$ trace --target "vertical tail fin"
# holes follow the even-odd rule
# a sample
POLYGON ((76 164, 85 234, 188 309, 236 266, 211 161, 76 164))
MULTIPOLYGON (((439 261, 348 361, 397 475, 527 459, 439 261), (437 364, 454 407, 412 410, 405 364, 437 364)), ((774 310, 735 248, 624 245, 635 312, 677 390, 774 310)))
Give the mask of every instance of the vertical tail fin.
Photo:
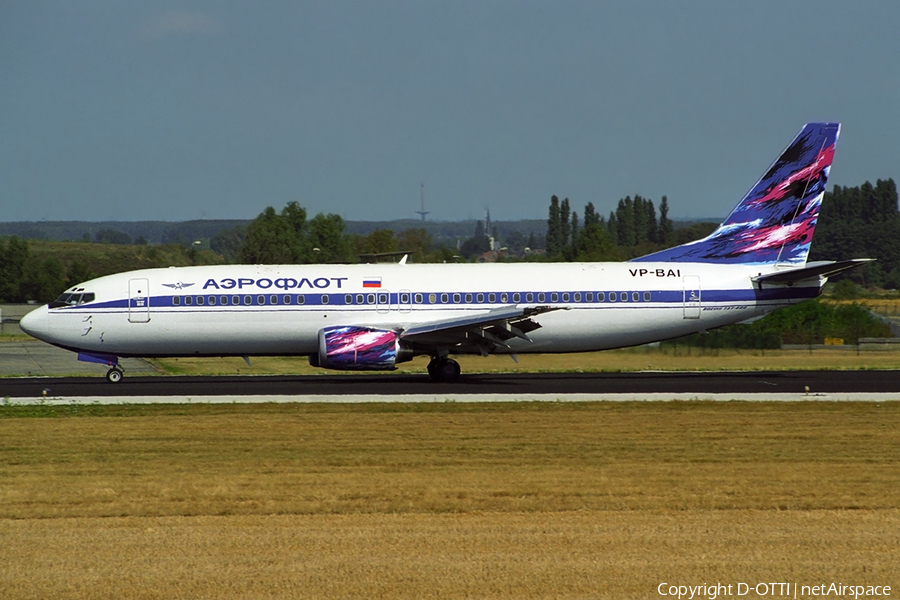
POLYGON ((775 263, 804 264, 808 255, 840 128, 838 123, 810 123, 805 126, 780 156, 719 227, 709 236, 700 240, 638 258, 634 261, 710 262, 719 263, 775 263))

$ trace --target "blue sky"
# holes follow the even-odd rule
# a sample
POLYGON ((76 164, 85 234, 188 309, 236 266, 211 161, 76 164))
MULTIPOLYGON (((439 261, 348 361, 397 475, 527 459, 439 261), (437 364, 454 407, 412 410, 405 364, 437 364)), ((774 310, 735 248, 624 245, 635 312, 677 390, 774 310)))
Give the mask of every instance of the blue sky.
POLYGON ((480 218, 488 206, 493 219, 545 218, 551 194, 568 197, 577 210, 590 201, 605 215, 624 195, 668 196, 674 217, 725 216, 806 121, 829 120, 844 124, 830 181, 843 186, 900 176, 900 34, 900 1, 860 2, 578 1, 376 2, 139 2, 86 0, 81 2, 0 2, 0 220, 178 220, 255 217, 262 209, 296 200, 311 213, 333 212, 353 221, 416 217, 422 181, 431 220, 480 218))

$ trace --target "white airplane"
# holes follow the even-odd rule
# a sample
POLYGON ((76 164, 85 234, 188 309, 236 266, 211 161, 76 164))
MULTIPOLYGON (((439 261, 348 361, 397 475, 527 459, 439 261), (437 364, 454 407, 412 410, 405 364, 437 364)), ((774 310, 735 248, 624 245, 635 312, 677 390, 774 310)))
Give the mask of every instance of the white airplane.
POLYGON ((107 380, 117 383, 123 377, 118 357, 241 356, 306 355, 313 366, 343 370, 390 370, 420 354, 433 357, 427 368, 433 380, 454 381, 461 372, 451 354, 554 353, 602 350, 644 344, 756 319, 775 310, 819 295, 828 276, 862 264, 866 259, 806 263, 840 127, 835 123, 811 123, 805 127, 714 233, 703 239, 626 262, 600 263, 429 264, 299 265, 223 265, 141 270, 101 277, 72 287, 56 301, 31 312, 20 323, 22 329, 38 339, 78 353, 78 359, 110 365, 107 380))

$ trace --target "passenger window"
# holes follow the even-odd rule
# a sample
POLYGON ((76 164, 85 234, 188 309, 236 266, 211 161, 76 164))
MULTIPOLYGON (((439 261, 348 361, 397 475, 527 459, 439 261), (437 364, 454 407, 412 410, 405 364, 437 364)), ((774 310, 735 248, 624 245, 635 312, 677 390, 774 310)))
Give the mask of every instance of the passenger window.
POLYGON ((408 293, 402 293, 400 296, 400 302, 404 304, 408 304, 410 301, 410 297, 408 293))
POLYGON ((252 303, 252 297, 249 295, 245 295, 243 298, 244 305, 251 305, 252 303))
POLYGON ((208 299, 208 303, 211 307, 212 306, 216 305, 216 300, 217 300, 215 296, 210 296, 208 299))
POLYGON ((265 296, 262 295, 258 295, 257 298, 257 304, 260 305, 265 305, 265 296))
POLYGON ((322 305, 326 305, 329 304, 329 297, 327 294, 323 294, 321 297, 321 303, 322 305))
POLYGON ((204 298, 203 296, 199 296, 196 298, 196 302, 198 306, 200 306, 204 305, 204 298))
POLYGON ((538 297, 538 302, 544 302, 546 297, 544 293, 538 293, 537 299, 538 297))
POLYGON ((356 304, 364 304, 365 298, 363 294, 357 294, 356 299, 356 304))
POLYGON ((428 296, 429 305, 430 304, 435 304, 436 302, 436 294, 432 293, 428 296))
POLYGON ((441 294, 441 303, 443 303, 445 304, 449 302, 449 298, 448 294, 444 293, 445 294, 441 294))
POLYGON ((220 296, 219 300, 220 304, 224 306, 228 305, 228 296, 223 296, 220 296))
POLYGON ((373 294, 368 294, 367 297, 366 302, 367 300, 367 304, 374 304, 375 302, 375 295, 373 294))
POLYGON ((353 298, 351 294, 346 294, 345 297, 345 304, 347 305, 351 305, 353 302, 353 298))
POLYGON ((423 295, 419 293, 416 293, 414 297, 415 303, 420 304, 423 302, 423 295))
POLYGON ((388 295, 384 293, 380 293, 378 296, 378 300, 379 304, 387 304, 388 302, 388 295))
POLYGON ((628 294, 625 292, 621 292, 620 295, 620 300, 624 302, 627 302, 628 298, 628 294))
POLYGON ((649 302, 651 299, 651 293, 649 292, 644 292, 643 295, 643 299, 645 302, 649 302))
POLYGON ((469 293, 465 295, 465 302, 467 303, 471 303, 473 299, 473 295, 470 293, 469 293))
POLYGON ((491 304, 492 303, 496 302, 496 294, 494 293, 490 293, 488 296, 488 300, 491 304))
POLYGON ((637 302, 640 300, 640 294, 637 292, 633 292, 632 295, 632 301, 637 302))
MULTIPOLYGON (((575 292, 573 298, 574 302, 581 302, 582 298, 582 296, 580 292, 575 292)), ((568 301, 568 298, 564 296, 564 300, 568 301)))
POLYGON ((603 292, 598 292, 597 295, 597 301, 600 302, 605 302, 606 298, 606 294, 603 292))
POLYGON ((616 302, 617 300, 617 296, 615 292, 610 292, 609 295, 609 301, 612 302, 616 302))
POLYGON ((305 295, 300 294, 300 295, 297 296, 297 304, 301 305, 305 304, 305 295))
POLYGON ((231 304, 234 305, 239 305, 240 303, 240 297, 235 295, 231 297, 231 304))
POLYGON ((173 306, 178 306, 181 304, 180 299, 181 301, 180 297, 176 296, 173 296, 172 301, 173 306))
POLYGON ((500 299, 501 303, 507 303, 508 301, 508 294, 506 293, 501 293, 500 299))
POLYGON ((460 303, 461 299, 461 297, 459 293, 454 293, 453 296, 453 302, 456 303, 460 303))
POLYGON ((484 301, 484 295, 483 293, 479 293, 478 295, 477 293, 477 302, 479 303, 483 303, 484 301))
POLYGON ((517 303, 520 302, 520 297, 521 299, 520 293, 514 293, 513 296, 513 302, 517 303))
POLYGON ((526 302, 533 302, 534 300, 534 294, 532 293, 526 293, 525 299, 526 297, 526 302))
POLYGON ((586 292, 585 295, 585 301, 588 302, 593 302, 593 293, 591 292, 586 292))
POLYGON ((289 295, 284 295, 283 298, 283 304, 287 305, 291 304, 291 296, 289 295))
POLYGON ((556 302, 559 300, 559 296, 558 293, 554 293, 556 292, 552 293, 551 294, 551 300, 552 302, 556 302))

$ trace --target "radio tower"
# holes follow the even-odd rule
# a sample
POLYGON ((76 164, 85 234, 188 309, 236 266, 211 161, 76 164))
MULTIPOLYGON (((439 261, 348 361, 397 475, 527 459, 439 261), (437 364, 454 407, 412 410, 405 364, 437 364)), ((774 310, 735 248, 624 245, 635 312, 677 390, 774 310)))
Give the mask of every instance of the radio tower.
POLYGON ((420 215, 423 222, 426 220, 426 216, 429 212, 425 211, 424 198, 424 183, 421 183, 421 210, 415 213, 420 215))

